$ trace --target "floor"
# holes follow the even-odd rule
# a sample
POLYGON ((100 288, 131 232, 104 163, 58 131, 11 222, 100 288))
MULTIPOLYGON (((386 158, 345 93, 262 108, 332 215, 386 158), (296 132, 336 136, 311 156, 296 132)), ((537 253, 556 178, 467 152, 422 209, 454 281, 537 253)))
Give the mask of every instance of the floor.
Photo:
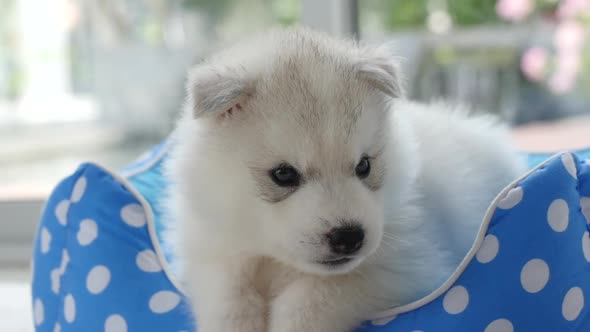
POLYGON ((27 271, 13 270, 0 270, 0 331, 21 332, 34 332, 31 308, 30 291, 29 286, 27 281, 29 277, 27 271))
POLYGON ((519 149, 530 152, 556 152, 568 150, 575 150, 587 148, 590 141, 590 116, 581 116, 553 122, 544 122, 532 123, 515 128, 512 132, 515 142, 519 149))

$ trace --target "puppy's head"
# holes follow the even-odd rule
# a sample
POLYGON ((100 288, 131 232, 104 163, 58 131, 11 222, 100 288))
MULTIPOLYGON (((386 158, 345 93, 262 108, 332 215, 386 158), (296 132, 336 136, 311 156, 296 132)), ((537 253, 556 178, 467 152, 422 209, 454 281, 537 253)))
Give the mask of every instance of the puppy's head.
POLYGON ((189 77, 187 113, 181 123, 179 163, 181 175, 177 181, 181 191, 185 191, 185 204, 209 224, 205 228, 212 238, 222 237, 228 248, 269 256, 303 271, 320 274, 342 273, 352 270, 377 248, 381 240, 384 220, 382 187, 390 171, 389 124, 387 115, 390 101, 402 94, 391 55, 383 49, 360 46, 350 41, 337 40, 305 30, 297 29, 272 33, 255 41, 232 48, 193 69, 189 77))

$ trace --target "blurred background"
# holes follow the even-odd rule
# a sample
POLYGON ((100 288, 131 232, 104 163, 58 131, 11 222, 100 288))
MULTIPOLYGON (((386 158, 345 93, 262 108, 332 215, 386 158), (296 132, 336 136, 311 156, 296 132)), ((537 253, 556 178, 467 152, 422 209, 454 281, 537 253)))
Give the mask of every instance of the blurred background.
POLYGON ((340 35, 353 35, 369 43, 395 41, 402 64, 409 96, 418 100, 448 99, 473 105, 484 111, 497 114, 514 127, 514 134, 523 149, 541 151, 590 145, 590 0, 193 0, 0 0, 0 228, 0 268, 11 267, 13 272, 28 265, 30 244, 43 201, 57 181, 72 172, 81 161, 93 160, 115 170, 133 161, 142 151, 166 137, 183 102, 185 73, 190 65, 198 62, 219 44, 233 41, 270 27, 302 24, 340 35))

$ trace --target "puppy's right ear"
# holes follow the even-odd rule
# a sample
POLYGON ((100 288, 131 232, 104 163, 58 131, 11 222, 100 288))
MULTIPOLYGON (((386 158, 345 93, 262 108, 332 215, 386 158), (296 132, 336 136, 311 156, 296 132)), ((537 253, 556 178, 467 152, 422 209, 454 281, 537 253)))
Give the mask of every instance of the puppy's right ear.
POLYGON ((244 103, 247 98, 252 95, 252 84, 247 79, 246 74, 243 70, 206 64, 202 64, 192 69, 189 75, 187 88, 188 96, 188 101, 195 118, 206 116, 218 116, 232 111, 234 107, 241 109, 240 103, 244 103))
POLYGON ((394 56, 393 45, 389 43, 375 48, 366 48, 361 54, 357 62, 358 75, 374 87, 393 98, 398 98, 403 96, 404 92, 396 58, 394 56))

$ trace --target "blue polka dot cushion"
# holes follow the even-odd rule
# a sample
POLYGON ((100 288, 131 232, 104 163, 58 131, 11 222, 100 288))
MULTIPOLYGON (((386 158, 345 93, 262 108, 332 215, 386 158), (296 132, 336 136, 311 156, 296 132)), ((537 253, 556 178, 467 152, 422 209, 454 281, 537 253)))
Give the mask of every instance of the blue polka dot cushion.
MULTIPOLYGON (((467 331, 496 332, 545 331, 557 332, 590 331, 590 162, 590 150, 557 155, 547 160, 548 155, 529 155, 532 170, 501 192, 491 204, 472 249, 450 279, 437 290, 419 301, 370 316, 357 332, 444 332, 467 331)), ((39 226, 35 243, 32 286, 34 322, 37 332, 143 332, 147 331, 192 332, 196 330, 189 303, 171 274, 172 257, 161 238, 163 226, 159 201, 167 185, 160 168, 170 143, 164 143, 149 152, 136 163, 118 174, 91 163, 81 165, 75 173, 64 180, 57 186, 48 201, 39 226)))

